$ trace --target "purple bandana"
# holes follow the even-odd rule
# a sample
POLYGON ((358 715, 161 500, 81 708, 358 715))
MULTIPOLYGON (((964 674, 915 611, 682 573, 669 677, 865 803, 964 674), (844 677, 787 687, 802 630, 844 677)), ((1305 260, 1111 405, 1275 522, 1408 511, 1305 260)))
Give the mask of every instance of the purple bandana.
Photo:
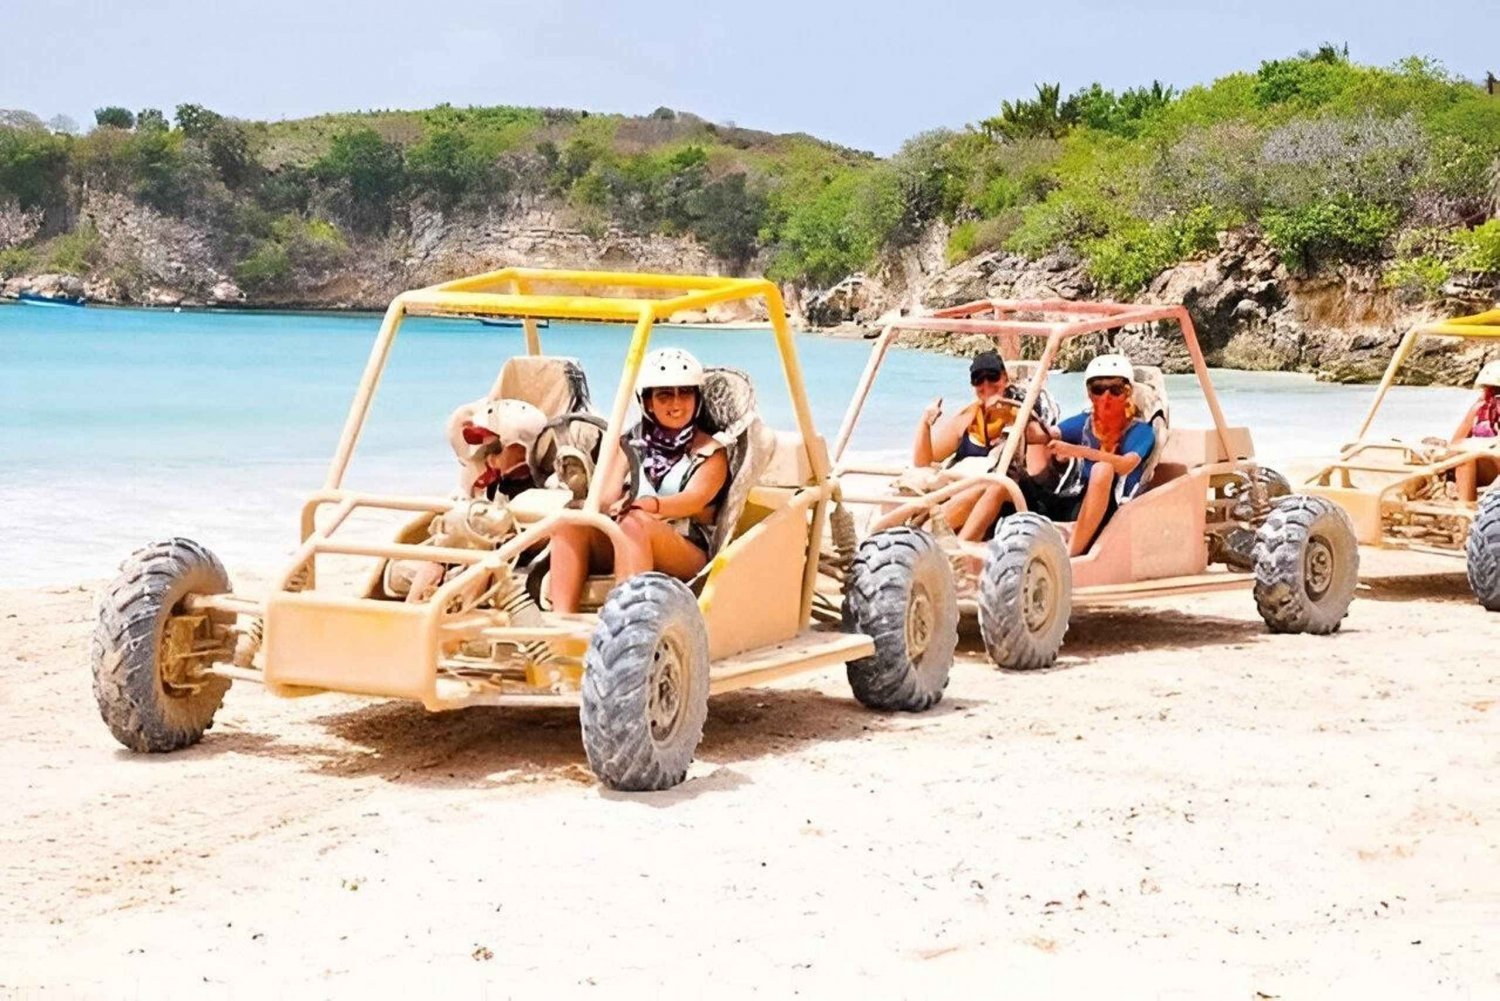
POLYGON ((688 451, 696 432, 696 424, 691 422, 682 429, 675 431, 662 426, 646 413, 631 439, 631 443, 641 456, 642 470, 654 489, 659 489, 665 476, 688 451))

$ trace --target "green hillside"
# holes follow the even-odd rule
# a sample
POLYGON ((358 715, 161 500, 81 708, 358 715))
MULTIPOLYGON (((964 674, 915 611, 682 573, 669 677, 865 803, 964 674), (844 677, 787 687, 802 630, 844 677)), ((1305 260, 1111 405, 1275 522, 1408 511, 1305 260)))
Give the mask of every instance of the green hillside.
POLYGON ((277 286, 303 262, 336 260, 353 243, 403 229, 418 206, 459 214, 544 204, 565 209, 582 229, 693 234, 732 269, 758 263, 774 278, 823 287, 946 223, 951 263, 995 248, 1036 256, 1063 249, 1079 253, 1103 289, 1130 295, 1175 261, 1213 247, 1224 228, 1257 227, 1290 267, 1308 272, 1350 260, 1382 260, 1390 281, 1414 296, 1433 295, 1451 276, 1500 274, 1500 97, 1421 58, 1384 68, 1356 64, 1337 48, 1326 46, 1179 92, 1155 82, 1116 94, 1095 84, 1069 95, 1043 83, 1033 96, 998 102, 997 114, 961 130, 921 133, 886 160, 800 135, 777 135, 715 123, 664 108, 641 118, 556 109, 501 107, 358 112, 271 123, 237 121, 192 104, 177 107, 170 123, 161 111, 105 108, 87 135, 55 134, 26 112, 0 112, 0 207, 44 220, 40 230, 0 253, 0 275, 32 269, 85 270, 91 265, 91 234, 70 228, 82 190, 116 192, 209 230, 217 252, 249 291, 277 286))

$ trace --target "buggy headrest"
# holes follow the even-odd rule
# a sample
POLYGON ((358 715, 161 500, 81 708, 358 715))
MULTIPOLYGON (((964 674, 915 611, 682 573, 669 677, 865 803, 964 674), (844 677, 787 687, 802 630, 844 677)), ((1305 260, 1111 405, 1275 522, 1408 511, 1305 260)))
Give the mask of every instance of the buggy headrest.
POLYGON ((756 417, 756 403, 753 385, 748 374, 741 370, 728 367, 713 367, 705 370, 702 398, 704 415, 718 436, 732 440, 739 437, 756 417))
POLYGON ((492 394, 495 398, 519 400, 538 407, 549 420, 565 413, 589 410, 590 402, 587 381, 582 368, 576 359, 564 357, 518 355, 508 359, 503 366, 497 383, 498 391, 492 394))

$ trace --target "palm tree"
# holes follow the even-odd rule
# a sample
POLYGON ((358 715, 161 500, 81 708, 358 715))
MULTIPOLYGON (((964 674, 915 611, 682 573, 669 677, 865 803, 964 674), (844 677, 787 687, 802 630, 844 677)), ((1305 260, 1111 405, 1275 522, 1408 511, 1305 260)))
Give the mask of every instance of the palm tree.
POLYGON ((1066 132, 1070 123, 1064 112, 1059 83, 1040 83, 1035 85, 1037 96, 1035 100, 1019 99, 1014 102, 1002 100, 1000 115, 981 121, 981 126, 987 133, 1000 135, 1010 139, 1041 137, 1056 138, 1066 132))

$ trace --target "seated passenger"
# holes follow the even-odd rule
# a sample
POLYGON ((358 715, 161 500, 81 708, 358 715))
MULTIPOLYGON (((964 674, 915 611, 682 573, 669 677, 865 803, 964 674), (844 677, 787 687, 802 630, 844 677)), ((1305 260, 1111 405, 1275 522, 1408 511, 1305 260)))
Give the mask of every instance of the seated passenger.
POLYGON ((1150 423, 1136 419, 1132 364, 1124 355, 1098 355, 1086 368, 1085 377, 1091 408, 1062 421, 1053 432, 1054 439, 1048 447, 1055 459, 1079 459, 1082 493, 1076 498, 1062 498, 1042 490, 1028 496, 1029 505, 1057 522, 1074 522, 1058 525, 1069 542, 1070 556, 1085 554, 1100 530, 1123 500, 1129 499, 1139 490, 1146 462, 1155 446, 1155 433, 1150 423))
MULTIPOLYGON (((1474 386, 1481 390, 1480 398, 1469 408, 1450 441, 1455 444, 1470 438, 1494 438, 1500 435, 1500 360, 1488 362, 1481 370, 1474 386)), ((1473 461, 1455 468, 1454 476, 1461 500, 1472 502, 1477 499, 1478 487, 1492 483, 1500 472, 1500 466, 1493 457, 1479 456, 1473 461)))
MULTIPOLYGON (((479 499, 492 501, 512 498, 536 484, 529 463, 530 448, 546 425, 545 415, 536 407, 523 401, 485 399, 460 407, 449 419, 450 443, 460 464, 460 496, 465 500, 479 499)), ((402 583, 408 604, 428 601, 450 567, 434 561, 397 561, 392 579, 402 583)), ((434 535, 432 540, 439 545, 455 545, 434 535)), ((502 502, 494 507, 507 519, 502 502)))
MULTIPOLYGON (((619 580, 654 569, 687 581, 706 565, 715 507, 729 473, 722 445, 705 430, 701 390, 705 379, 702 365, 682 349, 666 348, 651 352, 643 361, 636 387, 642 420, 627 436, 641 459, 641 481, 637 497, 615 515, 626 538, 622 565, 613 567, 619 580)), ((610 570, 614 550, 602 533, 583 526, 560 526, 551 542, 550 597, 555 611, 576 612, 589 569, 610 570)))
POLYGON ((480 497, 493 500, 498 496, 510 498, 535 485, 533 473, 528 464, 531 448, 546 425, 546 417, 540 409, 524 401, 503 399, 481 401, 460 408, 450 419, 450 442, 460 463, 460 494, 466 498, 480 497))
MULTIPOLYGON (((995 351, 983 351, 970 362, 970 380, 977 400, 944 418, 941 397, 925 408, 917 429, 911 458, 914 466, 923 467, 952 458, 953 462, 975 456, 989 456, 1004 443, 1004 429, 1015 420, 1023 395, 1011 387, 1003 360, 995 351)), ((962 540, 981 540, 989 535, 1005 499, 1001 487, 977 485, 945 501, 942 511, 946 521, 962 540)), ((1026 459, 1027 474, 1040 474, 1050 462, 1044 447, 1049 440, 1045 427, 1034 418, 1027 424, 1027 446, 1026 459)))

